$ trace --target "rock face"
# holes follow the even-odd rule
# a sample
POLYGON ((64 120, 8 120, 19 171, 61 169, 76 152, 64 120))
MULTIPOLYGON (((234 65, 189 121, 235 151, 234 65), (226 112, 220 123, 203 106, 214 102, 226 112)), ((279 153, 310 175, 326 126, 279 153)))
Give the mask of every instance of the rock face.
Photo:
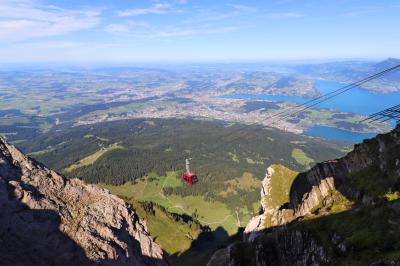
POLYGON ((383 253, 400 252, 400 245, 396 237, 400 234, 399 226, 400 222, 400 211, 397 207, 400 203, 400 125, 394 131, 365 141, 361 144, 355 145, 354 150, 342 158, 317 164, 308 171, 297 175, 290 188, 289 201, 281 206, 266 206, 263 198, 271 195, 271 169, 268 169, 267 174, 262 184, 261 199, 263 213, 253 218, 246 227, 243 241, 232 245, 214 254, 208 265, 305 265, 352 264, 345 260, 350 256, 347 252, 353 252, 362 258, 369 264, 378 263, 398 265, 391 254, 383 258, 383 253), (365 219, 373 219, 381 226, 371 229, 365 224, 365 219), (374 242, 367 242, 369 234, 374 234, 378 236, 374 242), (391 232, 381 238, 382 227, 391 232), (393 244, 384 243, 393 235, 393 244), (358 222, 363 226, 355 227, 351 224, 358 222), (320 224, 324 225, 322 234, 320 224), (357 206, 353 211, 352 205, 357 206), (347 245, 351 246, 350 251, 347 245))
POLYGON ((88 265, 92 264, 107 265, 169 265, 164 259, 162 250, 150 237, 144 221, 140 220, 135 211, 121 199, 112 195, 106 190, 93 185, 88 185, 77 179, 68 180, 51 170, 36 162, 23 154, 13 146, 0 139, 0 265, 88 265))
MULTIPOLYGON (((262 214, 259 215, 252 218, 248 223, 245 228, 244 233, 249 236, 249 240, 254 239, 258 234, 258 232, 264 229, 265 220, 266 218, 266 214, 271 214, 274 210, 270 208, 270 207, 266 205, 264 200, 261 200, 261 206, 262 214)), ((261 199, 262 199, 266 196, 271 193, 271 177, 274 172, 274 170, 272 167, 268 167, 266 175, 262 182, 261 187, 261 199)))

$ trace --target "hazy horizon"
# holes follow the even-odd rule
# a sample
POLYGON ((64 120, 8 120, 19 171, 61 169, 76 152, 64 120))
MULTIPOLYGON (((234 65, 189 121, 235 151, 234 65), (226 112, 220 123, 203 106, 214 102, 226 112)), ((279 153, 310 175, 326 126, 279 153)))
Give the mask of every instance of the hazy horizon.
POLYGON ((215 66, 232 65, 252 65, 277 66, 286 66, 322 64, 354 62, 369 63, 378 63, 390 59, 400 59, 396 57, 383 57, 381 58, 338 58, 316 59, 289 60, 240 60, 198 61, 119 61, 79 61, 75 60, 73 61, 44 61, 22 62, 0 62, 0 68, 17 67, 55 67, 59 66, 76 68, 83 67, 157 67, 180 66, 210 66, 217 65, 215 66))

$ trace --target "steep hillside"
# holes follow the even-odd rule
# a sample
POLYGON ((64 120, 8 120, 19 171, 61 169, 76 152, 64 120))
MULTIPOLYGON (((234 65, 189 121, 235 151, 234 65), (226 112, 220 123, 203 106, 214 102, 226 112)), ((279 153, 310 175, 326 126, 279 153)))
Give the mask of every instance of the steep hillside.
POLYGON ((106 190, 93 185, 88 185, 77 179, 68 180, 31 159, 0 138, 0 265, 88 265, 92 264, 105 265, 169 265, 164 259, 163 251, 153 240, 148 233, 145 222, 139 218, 135 210, 118 197, 112 195, 106 190))
MULTIPOLYGON (((160 245, 171 263, 174 265, 185 265, 186 256, 182 256, 191 248, 193 241, 198 240, 201 235, 210 231, 210 228, 202 225, 192 217, 188 215, 181 215, 167 211, 162 205, 148 201, 140 202, 131 197, 126 197, 123 191, 119 187, 100 185, 103 186, 110 190, 111 193, 118 196, 134 207, 140 217, 146 220, 146 224, 150 234, 154 239, 154 241, 160 245)), ((211 251, 203 249, 204 253, 210 252, 211 251)), ((207 260, 207 254, 203 257, 207 260)), ((193 256, 191 259, 193 263, 193 256)))
POLYGON ((318 164, 308 171, 296 174, 285 168, 274 166, 270 167, 262 187, 262 199, 263 213, 253 218, 247 226, 243 240, 215 253, 208 265, 319 265, 323 264, 346 265, 367 265, 371 264, 388 265, 399 265, 400 259, 400 126, 391 132, 363 142, 355 146, 354 150, 341 159, 328 161, 318 164), (279 178, 287 187, 277 186, 274 180, 279 178))

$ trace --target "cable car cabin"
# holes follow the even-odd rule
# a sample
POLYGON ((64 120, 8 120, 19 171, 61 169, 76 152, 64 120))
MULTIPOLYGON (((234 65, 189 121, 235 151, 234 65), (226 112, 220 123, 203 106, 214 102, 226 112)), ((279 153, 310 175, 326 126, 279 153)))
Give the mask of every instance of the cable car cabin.
POLYGON ((197 183, 198 182, 198 178, 196 174, 194 173, 185 172, 182 176, 182 182, 187 183, 189 185, 193 185, 197 183))
POLYGON ((182 182, 186 183, 190 185, 193 185, 197 183, 198 182, 198 178, 196 173, 192 173, 190 169, 190 162, 191 158, 185 160, 186 167, 186 171, 182 176, 182 182))

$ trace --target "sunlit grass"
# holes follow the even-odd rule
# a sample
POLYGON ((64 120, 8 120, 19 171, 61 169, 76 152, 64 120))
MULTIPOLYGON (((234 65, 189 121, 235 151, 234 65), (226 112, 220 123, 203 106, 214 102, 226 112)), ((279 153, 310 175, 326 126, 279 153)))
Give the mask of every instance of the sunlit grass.
POLYGON ((80 160, 76 163, 64 169, 66 173, 67 172, 71 172, 76 169, 81 167, 91 165, 96 162, 99 158, 107 152, 118 149, 122 149, 123 147, 116 143, 115 143, 107 147, 101 147, 101 149, 94 153, 80 160))

